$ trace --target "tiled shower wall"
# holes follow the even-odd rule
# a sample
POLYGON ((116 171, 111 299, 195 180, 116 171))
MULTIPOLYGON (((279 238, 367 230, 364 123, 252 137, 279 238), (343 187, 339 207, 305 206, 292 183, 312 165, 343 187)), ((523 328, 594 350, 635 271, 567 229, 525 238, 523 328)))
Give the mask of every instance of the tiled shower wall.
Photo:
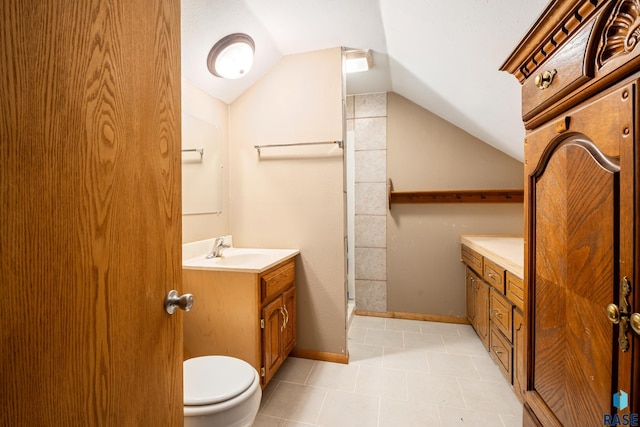
POLYGON ((387 93, 382 93, 347 96, 347 127, 354 130, 355 162, 355 298, 356 311, 387 312, 386 237, 387 192, 386 157, 387 93))

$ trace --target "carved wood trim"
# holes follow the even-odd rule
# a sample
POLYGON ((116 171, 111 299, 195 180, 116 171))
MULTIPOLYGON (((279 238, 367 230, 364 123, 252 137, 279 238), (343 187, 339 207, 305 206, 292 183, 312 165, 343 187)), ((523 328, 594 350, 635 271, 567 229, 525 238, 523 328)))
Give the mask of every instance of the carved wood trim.
MULTIPOLYGON (((522 83, 535 71, 542 62, 556 50, 572 35, 578 30, 582 23, 592 16, 596 9, 603 4, 606 0, 583 0, 578 2, 572 7, 571 2, 558 0, 549 4, 546 11, 540 19, 543 22, 558 22, 557 26, 546 29, 541 33, 537 31, 532 31, 522 40, 517 48, 500 68, 512 74, 522 83), (522 48, 528 45, 536 47, 531 50, 531 54, 525 57, 521 56, 522 48), (541 38, 540 34, 547 34, 541 38)), ((538 23, 534 29, 543 24, 538 23)))
POLYGON ((621 55, 625 55, 633 51, 637 45, 640 38, 640 0, 620 0, 608 20, 603 32, 597 56, 597 65, 599 70, 605 66, 607 62, 621 55))
POLYGON ((562 23, 553 34, 549 36, 536 52, 520 67, 519 71, 525 79, 530 76, 537 67, 541 63, 549 56, 566 40, 577 31, 581 23, 587 19, 595 9, 599 1, 597 0, 584 0, 581 4, 577 5, 573 13, 566 17, 562 23))

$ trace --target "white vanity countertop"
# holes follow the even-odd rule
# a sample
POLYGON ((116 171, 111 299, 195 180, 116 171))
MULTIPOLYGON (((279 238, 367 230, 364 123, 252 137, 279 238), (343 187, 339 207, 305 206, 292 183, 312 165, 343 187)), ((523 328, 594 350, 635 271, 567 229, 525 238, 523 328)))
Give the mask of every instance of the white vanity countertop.
POLYGON ((491 260, 513 274, 520 279, 524 278, 523 268, 524 264, 524 241, 522 236, 478 235, 461 235, 461 243, 491 260))
MULTIPOLYGON (((261 273, 280 263, 296 256, 300 251, 296 249, 275 249, 253 248, 238 248, 234 247, 228 248, 222 250, 222 256, 208 259, 205 257, 211 247, 207 246, 207 251, 188 259, 183 260, 182 269, 220 271, 233 272, 256 273, 261 273)), ((189 251, 183 250, 183 254, 194 255, 189 251)))

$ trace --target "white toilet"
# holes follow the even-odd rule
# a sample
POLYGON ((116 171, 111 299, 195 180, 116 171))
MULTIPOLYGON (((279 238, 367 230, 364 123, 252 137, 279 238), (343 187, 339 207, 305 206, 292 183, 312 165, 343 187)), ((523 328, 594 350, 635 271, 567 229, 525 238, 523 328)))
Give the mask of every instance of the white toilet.
POLYGON ((262 393, 260 383, 260 378, 256 370, 248 363, 240 359, 224 356, 203 356, 186 360, 183 365, 184 373, 184 427, 210 427, 214 426, 243 427, 251 427, 259 409, 262 393))

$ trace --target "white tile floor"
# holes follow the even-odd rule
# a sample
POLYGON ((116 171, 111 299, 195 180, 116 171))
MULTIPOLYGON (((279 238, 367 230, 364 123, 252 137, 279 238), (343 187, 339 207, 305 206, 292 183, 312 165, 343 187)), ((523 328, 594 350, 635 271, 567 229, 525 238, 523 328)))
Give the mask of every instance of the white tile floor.
POLYGON ((349 334, 350 361, 348 365, 289 357, 263 392, 263 399, 254 427, 279 426, 383 427, 438 426, 473 426, 504 427, 521 426, 522 407, 512 390, 470 326, 418 321, 357 316, 353 320, 349 334))

